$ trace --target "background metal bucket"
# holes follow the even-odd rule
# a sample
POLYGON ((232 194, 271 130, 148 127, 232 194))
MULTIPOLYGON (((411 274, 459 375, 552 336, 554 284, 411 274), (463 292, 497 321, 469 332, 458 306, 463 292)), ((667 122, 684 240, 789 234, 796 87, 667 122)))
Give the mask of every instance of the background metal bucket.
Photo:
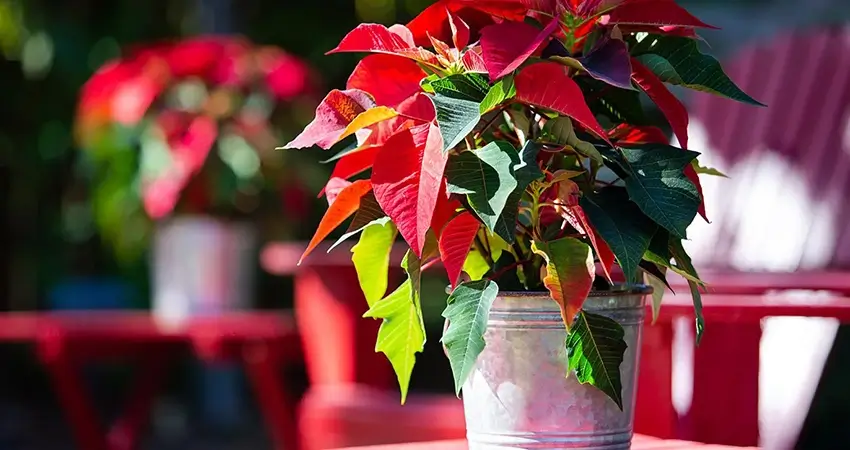
POLYGON ((567 376, 566 334, 558 306, 545 293, 502 293, 493 304, 485 336, 486 346, 463 388, 463 399, 470 450, 523 449, 629 449, 633 430, 635 394, 645 299, 651 288, 640 286, 630 290, 592 293, 584 305, 585 310, 612 318, 623 326, 628 347, 620 368, 623 384, 624 411, 620 410, 614 402, 593 386, 580 384, 572 373, 567 376))

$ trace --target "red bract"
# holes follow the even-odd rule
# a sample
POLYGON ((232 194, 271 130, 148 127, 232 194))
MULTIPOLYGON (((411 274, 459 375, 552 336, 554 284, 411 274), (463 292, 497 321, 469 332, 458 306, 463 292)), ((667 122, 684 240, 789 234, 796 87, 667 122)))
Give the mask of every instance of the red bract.
POLYGON ((349 78, 346 87, 348 89, 358 89, 371 93, 377 105, 394 106, 420 91, 420 81, 427 75, 414 61, 400 56, 378 54, 368 56, 360 61, 349 78))
POLYGON ((517 99, 533 105, 552 110, 574 119, 601 138, 607 141, 607 134, 598 122, 586 103, 581 89, 566 72, 566 67, 556 63, 540 63, 529 66, 520 72, 516 79, 517 99))
POLYGON ((382 208, 397 226, 402 236, 409 244, 414 253, 420 256, 425 243, 425 237, 430 227, 442 181, 447 155, 442 152, 442 141, 438 129, 431 123, 398 132, 383 145, 376 156, 372 179, 376 199, 382 208))
POLYGON ((545 40, 554 32, 558 25, 558 20, 552 20, 542 31, 526 23, 514 22, 505 22, 485 28, 482 32, 481 44, 484 62, 492 80, 498 79, 515 70, 538 49, 545 40))

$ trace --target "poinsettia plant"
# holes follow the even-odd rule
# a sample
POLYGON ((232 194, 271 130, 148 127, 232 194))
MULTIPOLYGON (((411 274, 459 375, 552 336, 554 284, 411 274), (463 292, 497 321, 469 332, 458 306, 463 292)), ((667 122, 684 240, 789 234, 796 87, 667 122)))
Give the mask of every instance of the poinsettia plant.
MULTIPOLYGON (((450 361, 458 394, 483 347, 488 311, 500 290, 547 291, 560 308, 567 335, 568 367, 582 383, 595 384, 622 408, 619 368, 626 347, 622 329, 615 321, 581 310, 591 289, 622 289, 613 266, 621 268, 621 282, 637 283, 644 274, 663 289, 668 269, 683 276, 691 284, 698 337, 703 331, 700 296, 701 281, 682 245, 687 229, 698 213, 706 218, 698 174, 713 172, 698 165, 696 152, 688 150, 688 112, 667 87, 667 83, 760 105, 731 81, 714 58, 700 51, 696 29, 710 27, 670 0, 439 0, 406 25, 360 24, 332 52, 372 52, 358 63, 344 90, 332 90, 317 109, 315 120, 285 148, 332 147, 354 134, 356 141, 334 157, 336 164, 325 191, 330 206, 304 256, 353 214, 345 238, 361 233, 352 255, 369 308, 365 316, 383 320, 375 349, 385 353, 396 370, 404 402, 416 353, 422 351, 425 340, 419 290, 421 271, 438 261, 446 270, 452 290, 443 316, 450 322, 442 338, 450 361), (398 233, 410 247, 403 264, 409 279, 386 296, 390 249, 398 233), (645 93, 663 113, 680 145, 674 148, 663 131, 649 125, 640 100, 645 93)), ((660 294, 652 301, 657 312, 660 294)))
POLYGON ((182 40, 141 45, 106 63, 82 87, 75 124, 77 140, 84 152, 81 159, 94 192, 91 198, 96 223, 121 260, 133 260, 146 246, 145 236, 152 222, 177 214, 200 214, 231 217, 267 212, 264 216, 273 217, 283 202, 296 225, 305 214, 290 205, 300 186, 277 152, 272 152, 275 140, 293 136, 304 126, 321 97, 316 74, 304 61, 273 46, 258 46, 243 38, 227 36, 201 36, 182 40))

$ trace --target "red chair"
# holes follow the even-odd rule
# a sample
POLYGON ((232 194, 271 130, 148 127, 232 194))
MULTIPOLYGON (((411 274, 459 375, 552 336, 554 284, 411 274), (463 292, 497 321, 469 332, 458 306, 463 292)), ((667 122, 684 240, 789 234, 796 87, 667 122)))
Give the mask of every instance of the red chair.
MULTIPOLYGON (((788 384, 772 391, 759 384, 759 358, 775 347, 776 335, 762 341, 762 319, 777 315, 837 318, 849 322, 850 273, 822 271, 846 269, 850 260, 850 209, 844 199, 850 183, 850 141, 847 129, 850 98, 850 41, 844 29, 791 34, 745 50, 724 67, 743 89, 770 107, 758 109, 702 94, 692 104, 690 148, 705 154, 701 161, 728 174, 732 179, 702 178, 711 226, 698 221, 688 230, 691 241, 686 244, 698 267, 715 269, 706 278, 711 281, 710 294, 704 297, 708 324, 702 346, 693 353, 693 390, 688 411, 676 412, 671 406, 673 324, 668 321, 648 330, 642 367, 637 414, 637 432, 723 444, 754 445, 759 441, 759 388, 765 400, 796 392, 796 417, 774 417, 764 413, 762 443, 772 448, 792 448, 836 327, 814 323, 806 333, 788 327, 803 326, 771 323, 782 333, 799 333, 819 345, 794 354, 794 359, 808 358, 809 373, 801 373, 796 384, 788 384), (804 290, 810 293, 789 298, 788 290, 804 290), (726 315, 710 312, 725 309, 726 315), (811 291, 828 291, 819 296, 811 291)), ((786 376, 762 359, 765 378, 786 376)), ((675 304, 686 300, 671 297, 667 303, 675 304)), ((676 289, 688 293, 685 285, 676 289)))
MULTIPOLYGON (((295 315, 303 345, 308 376, 311 384, 299 407, 299 426, 303 450, 319 450, 352 446, 465 438, 465 426, 461 401, 453 395, 409 395, 406 405, 400 406, 396 378, 386 357, 374 350, 379 321, 361 318, 368 307, 358 284, 356 273, 350 261, 350 242, 326 254, 327 246, 319 247, 301 267, 295 266, 305 246, 298 244, 272 244, 263 251, 262 265, 270 274, 295 274, 295 315)), ((405 251, 398 246, 392 257, 391 267, 398 267, 405 251)), ((390 275, 400 280, 403 275, 399 268, 390 275)))

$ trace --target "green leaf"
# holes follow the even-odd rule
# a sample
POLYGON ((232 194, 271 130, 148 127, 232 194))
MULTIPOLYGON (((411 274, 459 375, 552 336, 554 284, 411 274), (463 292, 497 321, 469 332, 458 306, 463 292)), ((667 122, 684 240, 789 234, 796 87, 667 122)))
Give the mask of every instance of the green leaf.
POLYGON ((541 170, 537 161, 537 157, 542 146, 534 141, 527 141, 519 153, 519 158, 514 158, 513 171, 519 188, 523 192, 531 182, 543 178, 544 174, 541 170))
POLYGON ((641 259, 649 246, 651 239, 658 227, 638 208, 636 204, 628 199, 628 195, 625 189, 616 187, 607 187, 594 194, 582 196, 580 203, 589 220, 598 233, 609 246, 616 257, 628 281, 636 280, 637 269, 641 259))
POLYGON ((699 286, 704 283, 700 282, 699 276, 689 256, 682 245, 682 241, 678 239, 670 239, 670 249, 673 258, 676 264, 685 274, 689 275, 688 282, 692 296, 695 313, 696 339, 697 346, 700 343, 703 333, 705 325, 702 309, 701 294, 699 290, 699 286))
POLYGON ((420 287, 421 261, 412 251, 408 251, 402 261, 402 265, 409 277, 401 286, 388 296, 372 305, 363 316, 383 320, 378 332, 376 344, 376 352, 383 352, 389 360, 397 376, 401 393, 401 404, 405 403, 408 391, 411 374, 416 361, 415 354, 423 352, 425 341, 425 330, 420 299, 421 285, 420 287))
POLYGON ((387 292, 390 255, 397 232, 395 225, 389 221, 382 222, 375 222, 367 226, 363 230, 358 243, 352 247, 352 260, 357 273, 359 283, 369 306, 374 306, 387 292))
POLYGON ((640 93, 635 90, 628 90, 616 88, 598 80, 588 77, 579 77, 577 81, 589 100, 588 104, 592 112, 596 115, 600 115, 605 117, 614 124, 625 123, 636 126, 650 125, 640 100, 640 93))
POLYGON ((489 85, 488 79, 484 74, 476 73, 467 73, 450 75, 444 78, 433 80, 430 84, 436 94, 445 96, 457 99, 480 103, 485 99, 491 89, 489 85))
POLYGON ((669 232, 663 228, 659 228, 650 243, 649 247, 642 258, 660 267, 666 268, 689 280, 702 284, 702 281, 697 277, 671 263, 672 256, 670 247, 671 237, 669 232))
POLYGON ((340 151, 330 158, 319 162, 322 164, 327 164, 336 161, 349 154, 356 153, 359 148, 356 141, 346 146, 343 150, 340 151))
MULTIPOLYGON (((504 209, 509 196, 517 188, 517 181, 513 173, 513 165, 519 161, 516 150, 510 143, 502 141, 490 142, 485 147, 468 152, 463 152, 450 158, 446 169, 447 187, 447 193, 466 195, 470 205, 481 220, 489 229, 497 233, 497 224, 504 209)), ((507 240, 507 236, 501 236, 507 240)))
POLYGON ((693 152, 662 144, 647 144, 640 146, 622 148, 621 152, 625 161, 623 165, 630 175, 624 181, 630 197, 647 216, 679 238, 686 238, 686 230, 696 216, 701 200, 698 190, 695 186, 684 174, 684 169, 699 153, 693 152))
POLYGON ((465 260, 462 270, 469 276, 472 281, 477 281, 482 279, 490 270, 489 264, 477 249, 472 249, 465 260))
POLYGON ((416 361, 415 353, 423 351, 425 342, 425 331, 422 325, 420 306, 414 300, 413 288, 411 280, 407 280, 397 289, 387 297, 379 301, 366 312, 364 316, 383 320, 378 332, 376 347, 376 352, 383 352, 389 360, 397 376, 401 393, 401 404, 405 403, 412 371, 416 361))
POLYGON ((436 119, 443 139, 444 151, 448 151, 460 143, 467 135, 473 131, 480 119, 480 106, 478 102, 450 97, 445 95, 437 94, 430 96, 436 110, 436 119))
POLYGON ((670 263, 671 255, 669 247, 670 235, 667 229, 659 228, 654 235, 643 258, 644 259, 662 267, 670 267, 670 263))
POLYGON ((481 100, 480 110, 481 116, 499 106, 505 101, 512 98, 516 95, 516 91, 512 74, 499 80, 491 87, 482 101, 481 100))
POLYGON ((715 58, 700 51, 696 40, 677 36, 653 36, 639 43, 636 58, 660 78, 664 82, 722 96, 745 103, 760 106, 766 106, 751 97, 740 89, 725 73, 720 64, 715 58))
MULTIPOLYGON (((528 140, 518 155, 511 153, 513 165, 512 170, 517 181, 517 185, 507 198, 504 209, 497 221, 494 232, 506 242, 512 244, 515 240, 515 233, 519 204, 523 194, 530 183, 536 180, 542 179, 544 175, 537 162, 537 156, 542 146, 535 142, 528 140)), ((498 255, 493 257, 498 260, 498 255)))
POLYGON ((564 323, 568 331, 573 326, 573 322, 576 317, 593 286, 595 271, 594 259, 590 246, 579 240, 571 237, 565 237, 557 240, 546 242, 533 241, 532 250, 546 260, 546 276, 543 281, 552 298, 559 306, 564 323))
POLYGON ((448 304, 442 315, 450 322, 441 340, 445 346, 453 373, 456 391, 458 397, 465 381, 474 367, 478 357, 485 347, 484 337, 491 307, 498 294, 499 288, 495 282, 488 280, 482 280, 463 283, 457 286, 448 299, 448 304))
POLYGON ((695 159, 692 163, 694 170, 697 174, 702 174, 721 177, 725 178, 729 178, 728 176, 718 170, 714 168, 701 166, 695 159))
POLYGON ((574 371, 580 383, 595 386, 611 398, 621 410, 623 409, 622 388, 622 382, 620 372, 620 366, 623 360, 627 345, 624 339, 624 329, 615 321, 606 317, 582 311, 578 316, 574 325, 568 334, 566 344, 570 371, 574 371))

